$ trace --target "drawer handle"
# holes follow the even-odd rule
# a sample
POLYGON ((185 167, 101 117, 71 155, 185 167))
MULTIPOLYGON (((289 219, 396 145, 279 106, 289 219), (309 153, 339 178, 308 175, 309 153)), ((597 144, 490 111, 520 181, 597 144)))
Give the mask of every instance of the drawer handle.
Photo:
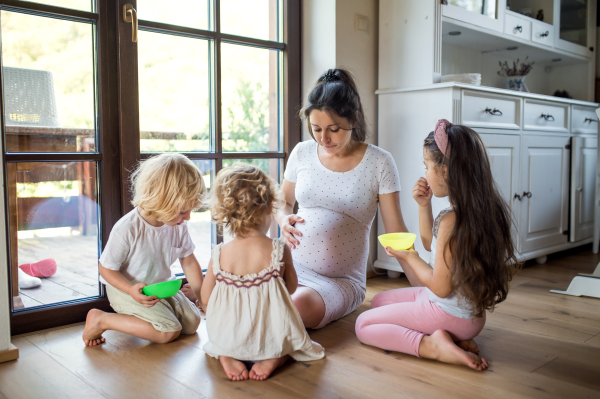
POLYGON ((530 192, 523 192, 522 197, 523 198, 528 197, 526 198, 530 198, 532 197, 532 193, 530 192))
POLYGON ((547 121, 555 121, 555 118, 550 114, 543 114, 542 112, 541 117, 543 118, 547 121))
POLYGON ((485 112, 491 115, 497 116, 501 116, 504 114, 501 111, 495 108, 493 110, 489 108, 486 108, 484 112, 485 112))
POLYGON ((522 196, 517 193, 515 193, 513 199, 515 199, 515 198, 519 200, 520 201, 522 201, 522 196))
POLYGON ((540 34, 540 37, 548 37, 549 35, 549 31, 547 31, 545 32, 540 34))
POLYGON ((513 29, 513 33, 516 33, 518 30, 518 32, 522 33, 523 29, 522 26, 518 25, 513 29))
POLYGON ((593 122, 598 123, 598 119, 586 118, 585 117, 584 123, 588 122, 591 123, 593 122))

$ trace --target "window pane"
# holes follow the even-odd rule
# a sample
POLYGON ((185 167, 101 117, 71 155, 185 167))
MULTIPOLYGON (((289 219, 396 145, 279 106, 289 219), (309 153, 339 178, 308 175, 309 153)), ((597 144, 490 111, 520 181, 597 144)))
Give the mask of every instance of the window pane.
POLYGON ((222 122, 223 152, 253 152, 278 151, 280 146, 279 131, 279 115, 280 111, 279 92, 279 51, 269 50, 230 44, 222 44, 222 122))
POLYGON ((84 152, 95 151, 95 106, 92 25, 88 24, 3 11, 1 17, 3 77, 7 152, 84 152))
POLYGON ((151 21, 206 30, 209 28, 209 0, 172 0, 168 1, 162 0, 138 0, 137 5, 138 19, 143 20, 151 21))
POLYGON ((209 41, 149 32, 140 31, 138 38, 139 98, 141 145, 141 152, 157 152, 176 151, 181 152, 208 151, 210 147, 209 134, 209 64, 208 59, 209 41))
POLYGON ((25 307, 56 303, 100 295, 98 277, 99 241, 96 166, 96 162, 27 162, 27 163, 7 163, 10 237, 12 271, 19 274, 18 293, 25 307), (38 281, 31 277, 43 277, 38 281))
MULTIPOLYGON (((242 163, 247 163, 256 166, 277 182, 281 182, 281 172, 283 163, 281 159, 223 159, 223 168, 227 167, 239 162, 242 163)), ((279 229, 277 223, 273 220, 269 233, 270 238, 275 238, 279 237, 279 229)), ((224 229, 223 234, 224 243, 230 241, 233 237, 224 229)))
POLYGON ((95 10, 92 9, 92 4, 95 4, 96 0, 36 0, 32 2, 61 7, 91 12, 95 10))
MULTIPOLYGON (((197 211, 192 212, 191 217, 187 224, 190 235, 195 246, 194 253, 204 271, 207 267, 211 257, 212 244, 216 241, 216 231, 213 225, 209 210, 202 209, 197 211)), ((205 159, 207 160, 192 160, 201 171, 208 191, 209 191, 214 177, 215 164, 214 160, 205 159)), ((177 274, 184 273, 178 260, 171 267, 172 271, 177 274)))
POLYGON ((255 38, 264 40, 279 41, 278 28, 278 12, 279 0, 220 0, 221 31, 225 33, 255 38))

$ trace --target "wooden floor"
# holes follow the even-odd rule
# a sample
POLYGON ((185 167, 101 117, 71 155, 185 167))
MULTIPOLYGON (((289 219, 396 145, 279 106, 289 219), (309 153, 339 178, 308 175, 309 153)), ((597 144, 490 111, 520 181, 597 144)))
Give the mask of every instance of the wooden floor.
POLYGON ((106 333, 107 343, 99 347, 85 348, 81 342, 82 324, 55 330, 14 337, 13 344, 20 349, 20 359, 0 365, 0 398, 54 397, 59 398, 157 398, 176 397, 271 398, 294 397, 319 398, 386 398, 397 397, 438 398, 600 398, 600 300, 550 294, 549 289, 566 289, 572 277, 579 272, 591 273, 600 259, 587 248, 583 251, 553 256, 546 265, 528 264, 513 282, 507 301, 490 314, 485 329, 476 340, 484 357, 490 360, 490 370, 478 372, 462 367, 439 363, 361 345, 354 332, 354 322, 360 313, 370 308, 370 300, 377 292, 408 286, 406 279, 373 278, 368 281, 367 299, 357 311, 323 329, 311 332, 311 337, 326 348, 326 359, 317 362, 288 364, 266 381, 229 382, 216 359, 209 358, 201 349, 203 342, 202 334, 195 334, 165 345, 153 344, 115 332, 106 333))

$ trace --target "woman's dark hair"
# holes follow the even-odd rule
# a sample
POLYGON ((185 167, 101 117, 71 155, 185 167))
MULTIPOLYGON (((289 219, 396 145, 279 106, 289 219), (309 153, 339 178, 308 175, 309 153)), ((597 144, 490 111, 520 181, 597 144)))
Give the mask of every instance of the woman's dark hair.
POLYGON ((424 143, 428 158, 435 164, 436 173, 442 173, 442 164, 448 168, 445 180, 448 186, 449 198, 455 213, 455 223, 447 244, 452 257, 450 268, 452 275, 452 286, 455 291, 473 304, 474 316, 478 317, 483 315, 486 309, 493 310, 495 305, 505 300, 509 289, 509 283, 519 266, 511 233, 512 220, 509 207, 499 194, 492 177, 489 160, 483 142, 478 134, 469 128, 458 125, 447 126, 448 142, 445 156, 440 150, 435 141, 433 131, 429 134, 424 143))
POLYGON ((309 133, 314 137, 309 119, 310 111, 317 110, 336 115, 347 119, 353 127, 352 132, 352 140, 360 142, 365 142, 367 135, 367 128, 363 109, 356 85, 352 76, 347 70, 339 68, 337 69, 330 69, 322 75, 316 82, 315 86, 308 95, 306 105, 300 112, 300 117, 306 119, 309 133))

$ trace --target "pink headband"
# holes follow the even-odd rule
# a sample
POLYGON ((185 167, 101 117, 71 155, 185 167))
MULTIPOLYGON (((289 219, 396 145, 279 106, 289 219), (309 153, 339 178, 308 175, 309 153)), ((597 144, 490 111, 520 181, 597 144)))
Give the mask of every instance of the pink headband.
POLYGON ((441 152, 446 156, 446 151, 448 143, 448 137, 446 129, 452 125, 448 120, 444 119, 440 119, 437 123, 434 130, 434 135, 435 141, 441 152))

